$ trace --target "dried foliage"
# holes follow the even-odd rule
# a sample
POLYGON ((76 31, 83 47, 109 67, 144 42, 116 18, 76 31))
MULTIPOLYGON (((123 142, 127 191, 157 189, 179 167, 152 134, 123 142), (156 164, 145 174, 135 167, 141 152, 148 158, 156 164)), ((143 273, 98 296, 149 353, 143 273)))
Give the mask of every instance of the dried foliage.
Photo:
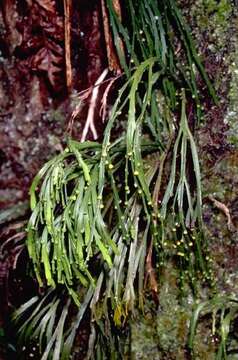
POLYGON ((64 85, 65 73, 64 49, 62 45, 64 42, 64 25, 62 17, 57 10, 55 1, 37 1, 32 4, 24 18, 19 25, 19 30, 23 39, 16 50, 23 54, 29 54, 28 57, 21 62, 21 68, 27 71, 38 72, 43 72, 48 79, 54 91, 62 90, 64 85))

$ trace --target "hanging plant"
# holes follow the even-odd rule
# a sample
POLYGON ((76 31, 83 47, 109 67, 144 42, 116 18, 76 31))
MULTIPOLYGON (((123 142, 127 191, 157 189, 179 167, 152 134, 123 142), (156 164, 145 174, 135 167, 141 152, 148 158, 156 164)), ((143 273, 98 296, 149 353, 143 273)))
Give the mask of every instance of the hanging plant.
MULTIPOLYGON (((57 360, 62 352, 62 358, 68 359, 78 327, 83 317, 82 311, 90 310, 92 319, 104 331, 112 323, 110 313, 115 327, 122 326, 135 306, 143 307, 144 297, 143 292, 148 279, 154 296, 158 297, 158 275, 167 260, 173 259, 179 268, 181 288, 186 278, 195 292, 197 281, 213 281, 207 261, 207 248, 203 233, 201 180, 196 144, 187 115, 188 100, 195 109, 192 129, 198 124, 201 116, 200 100, 195 78, 200 74, 206 83, 212 97, 216 100, 213 89, 197 54, 188 29, 174 1, 128 1, 120 17, 113 1, 107 0, 104 10, 109 15, 111 32, 122 72, 120 76, 121 84, 115 102, 108 114, 102 142, 90 141, 78 142, 70 138, 64 151, 44 165, 33 181, 30 192, 32 214, 28 224, 27 248, 40 286, 55 288, 62 286, 69 292, 70 297, 55 328, 55 334, 42 351, 42 359, 52 358, 57 360), (65 319, 72 299, 79 308, 79 314, 72 330, 65 327, 65 319), (117 135, 118 124, 122 124, 123 131, 117 135)), ((54 328, 46 311, 39 312, 45 300, 38 298, 29 302, 15 315, 18 319, 27 308, 40 304, 21 328, 21 332, 29 335, 31 331, 26 332, 26 328, 34 322, 35 335, 39 335, 42 339, 49 323, 54 328)), ((88 357, 95 358, 94 345, 103 333, 95 334, 92 327, 88 357)), ((55 311, 59 303, 56 296, 53 302, 55 311)), ((103 100, 103 107, 108 105, 106 96, 103 100)), ((109 338, 114 338, 111 332, 109 338)))

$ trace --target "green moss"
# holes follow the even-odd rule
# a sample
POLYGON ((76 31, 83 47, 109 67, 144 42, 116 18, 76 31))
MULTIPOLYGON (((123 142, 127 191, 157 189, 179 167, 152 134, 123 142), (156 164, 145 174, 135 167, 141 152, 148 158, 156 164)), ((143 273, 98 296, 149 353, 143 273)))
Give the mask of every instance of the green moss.
POLYGON ((146 310, 145 316, 140 316, 138 314, 135 320, 131 322, 131 332, 130 355, 127 360, 147 360, 149 359, 160 360, 158 352, 158 337, 156 331, 156 322, 151 311, 153 307, 153 303, 147 303, 148 308, 146 310))
POLYGON ((213 20, 215 21, 216 25, 225 25, 227 18, 230 14, 231 10, 231 6, 230 1, 224 0, 222 0, 218 2, 214 0, 207 0, 203 1, 203 4, 208 16, 213 16, 213 20))
MULTIPOLYGON (((188 7, 184 5, 184 12, 187 17, 188 18, 193 31, 194 36, 198 39, 197 43, 200 43, 201 49, 204 45, 204 41, 203 37, 206 32, 206 38, 208 42, 207 46, 212 52, 217 53, 217 51, 222 50, 226 44, 227 39, 228 31, 230 27, 230 20, 232 16, 233 12, 233 8, 229 0, 223 0, 219 1, 213 0, 196 0, 188 7)), ((181 4, 183 1, 181 0, 181 4)))

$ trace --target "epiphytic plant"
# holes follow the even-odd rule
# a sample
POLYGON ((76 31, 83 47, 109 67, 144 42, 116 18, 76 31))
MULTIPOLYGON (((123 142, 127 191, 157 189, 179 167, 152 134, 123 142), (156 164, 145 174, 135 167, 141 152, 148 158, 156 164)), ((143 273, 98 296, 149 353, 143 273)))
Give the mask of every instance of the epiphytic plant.
MULTIPOLYGON (((148 279, 151 289, 156 297, 158 292, 156 275, 163 267, 168 258, 175 260, 181 274, 181 286, 186 276, 194 290, 198 279, 211 280, 211 274, 205 258, 206 246, 203 235, 201 179, 196 145, 192 131, 198 125, 201 115, 200 97, 196 84, 196 76, 203 76, 211 95, 215 99, 214 91, 197 54, 187 26, 174 1, 128 1, 120 18, 112 0, 106 0, 112 35, 122 71, 118 95, 108 115, 102 142, 90 141, 78 142, 70 138, 64 151, 45 164, 33 181, 30 191, 32 213, 28 225, 27 247, 40 286, 46 285, 55 289, 41 299, 33 298, 16 313, 18 320, 29 307, 35 307, 20 329, 25 338, 33 333, 40 336, 41 343, 46 345, 41 348, 42 360, 51 357, 55 360, 61 357, 67 359, 71 351, 76 333, 85 312, 90 310, 91 318, 101 330, 97 333, 93 324, 89 345, 88 357, 106 357, 93 346, 101 337, 108 338, 116 346, 115 336, 110 331, 111 326, 120 327, 137 304, 143 309, 143 290, 148 279), (80 308, 72 327, 66 324, 67 312, 73 301, 80 308), (52 295, 60 285, 67 289, 70 296, 62 305, 56 295, 52 295), (187 102, 191 103, 195 110, 192 122, 187 116, 187 102), (121 124, 122 132, 116 133, 117 124, 121 124), (63 309, 60 316, 57 309, 59 305, 63 309)), ((106 95, 102 101, 105 108, 107 100, 106 95)))

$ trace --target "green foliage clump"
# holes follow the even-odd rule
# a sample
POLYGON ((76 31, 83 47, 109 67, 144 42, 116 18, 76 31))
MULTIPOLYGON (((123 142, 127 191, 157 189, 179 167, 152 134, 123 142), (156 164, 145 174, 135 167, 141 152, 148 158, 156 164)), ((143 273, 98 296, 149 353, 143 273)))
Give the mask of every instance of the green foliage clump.
MULTIPOLYGON (((181 273, 181 286, 186 277, 195 290, 198 279, 211 280, 211 275, 205 258, 206 244, 203 237, 201 184, 198 155, 195 142, 187 117, 187 100, 196 108, 198 124, 201 114, 201 109, 195 77, 200 73, 215 100, 214 91, 197 55, 188 29, 174 1, 128 1, 124 9, 126 21, 121 21, 117 16, 111 0, 106 0, 114 42, 123 71, 123 83, 110 113, 101 144, 87 141, 82 143, 69 139, 67 148, 43 167, 33 181, 30 191, 32 213, 28 226, 27 246, 39 284, 54 288, 65 287, 71 296, 64 306, 60 316, 57 307, 61 306, 57 297, 53 297, 50 302, 45 299, 33 298, 18 311, 15 317, 20 318, 29 307, 37 306, 20 329, 25 340, 32 332, 42 340, 46 334, 45 348, 41 359, 58 359, 61 353, 70 354, 77 329, 85 313, 90 309, 92 318, 100 330, 97 334, 93 325, 89 345, 89 356, 100 358, 100 350, 95 356, 94 345, 107 337, 114 346, 118 343, 108 329, 112 326, 121 327, 130 313, 138 305, 143 308, 145 273, 149 276, 152 291, 157 294, 157 285, 154 267, 159 273, 168 258, 174 259, 181 273), (71 329, 65 325, 68 310, 72 303, 71 297, 80 309, 71 329), (115 127, 123 120, 125 131, 115 139, 115 127), (177 55, 178 48, 182 51, 181 57, 177 55)), ((193 127, 197 123, 193 118, 193 127)))
POLYGON ((237 340, 234 336, 230 336, 235 323, 237 319, 238 309, 238 303, 237 299, 231 297, 225 296, 216 296, 211 299, 200 303, 196 307, 193 313, 190 324, 190 332, 188 345, 191 350, 195 356, 194 345, 196 337, 196 332, 198 325, 199 321, 199 317, 211 316, 212 320, 211 333, 212 338, 216 340, 219 344, 215 358, 217 360, 225 360, 229 358, 228 352, 228 348, 229 348, 231 355, 233 350, 235 355, 237 352, 237 340), (232 337, 234 341, 232 345, 232 337))

